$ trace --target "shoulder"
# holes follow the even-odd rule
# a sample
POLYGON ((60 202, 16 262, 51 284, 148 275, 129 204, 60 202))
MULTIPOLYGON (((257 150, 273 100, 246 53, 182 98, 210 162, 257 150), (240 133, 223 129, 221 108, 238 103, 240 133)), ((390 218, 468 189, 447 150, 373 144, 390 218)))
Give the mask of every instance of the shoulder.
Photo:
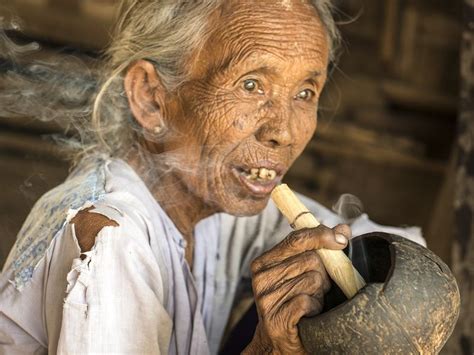
POLYGON ((85 249, 90 249, 95 241, 92 236, 96 236, 103 227, 112 227, 116 224, 121 226, 120 231, 133 233, 135 240, 147 241, 145 217, 147 210, 140 201, 140 197, 134 196, 127 191, 127 185, 135 184, 137 178, 126 164, 114 164, 113 160, 102 157, 91 157, 78 165, 63 183, 43 195, 35 204, 24 223, 18 235, 15 243, 4 266, 4 270, 10 269, 12 276, 12 283, 16 288, 20 289, 30 281, 35 270, 53 244, 60 240, 73 220, 79 230, 80 242, 85 249), (121 180, 116 181, 114 174, 120 175, 121 180), (109 166, 113 164, 115 170, 111 172, 109 166))
POLYGON ((172 321, 166 309, 167 289, 165 274, 166 270, 162 268, 150 246, 146 218, 142 213, 143 207, 135 197, 125 192, 115 192, 108 194, 101 200, 70 215, 66 227, 66 232, 75 239, 81 255, 73 260, 73 265, 66 277, 67 283, 66 295, 64 299, 63 322, 59 339, 58 349, 78 349, 77 345, 87 344, 87 348, 99 353, 108 350, 134 352, 157 352, 157 349, 144 351, 155 346, 164 347, 168 344, 172 327, 172 321), (112 344, 96 336, 105 330, 117 336, 112 344), (87 333, 77 335, 77 324, 86 325, 87 333), (161 345, 156 343, 156 339, 163 340, 161 345))
POLYGON ((16 242, 12 248, 3 269, 12 268, 14 276, 12 282, 17 288, 21 288, 30 280, 37 265, 43 258, 55 237, 61 233, 70 209, 77 209, 88 201, 94 202, 102 197, 105 193, 104 187, 105 177, 103 170, 103 160, 88 160, 76 168, 62 184, 47 192, 36 202, 25 221, 17 236, 16 242))
POLYGON ((90 251, 95 243, 95 239, 98 234, 103 228, 108 226, 117 227, 119 226, 118 222, 102 214, 90 212, 94 210, 94 205, 80 211, 72 218, 70 223, 75 226, 75 235, 80 248, 82 252, 90 251))

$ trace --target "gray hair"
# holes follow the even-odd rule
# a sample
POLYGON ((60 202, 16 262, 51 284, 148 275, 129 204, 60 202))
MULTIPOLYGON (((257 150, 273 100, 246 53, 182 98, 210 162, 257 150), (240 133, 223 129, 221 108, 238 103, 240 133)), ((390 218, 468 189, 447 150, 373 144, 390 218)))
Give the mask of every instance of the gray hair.
MULTIPOLYGON (((76 162, 85 156, 99 152, 112 156, 123 157, 137 144, 137 134, 145 134, 132 117, 124 87, 123 79, 128 67, 137 60, 147 59, 154 63, 157 72, 165 88, 171 92, 179 87, 186 79, 186 60, 190 54, 199 49, 205 44, 211 31, 208 25, 211 14, 222 6, 226 0, 122 0, 118 13, 118 19, 111 43, 106 52, 99 82, 89 70, 70 70, 74 66, 81 67, 78 60, 69 57, 62 63, 32 63, 28 69, 10 73, 11 90, 0 92, 0 115, 38 116, 43 120, 54 120, 66 127, 73 126, 79 134, 79 141, 68 141, 69 146, 73 149, 73 157, 76 162), (18 97, 27 97, 20 106, 18 97)), ((339 34, 332 15, 333 5, 331 0, 310 0, 327 32, 329 47, 329 60, 334 62, 339 41, 339 34)), ((10 47, 15 53, 19 50, 10 43, 10 47)))
MULTIPOLYGON (((137 60, 146 58, 152 60, 164 86, 171 92, 186 80, 185 58, 205 43, 209 32, 206 26, 211 13, 219 8, 225 0, 203 0, 199 1, 179 0, 123 0, 120 7, 119 18, 112 43, 107 52, 107 67, 109 75, 97 94, 92 115, 93 131, 96 135, 95 141, 99 149, 113 155, 124 154, 134 142, 134 133, 138 128, 131 117, 123 87, 123 76, 127 67, 137 60)), ((329 60, 334 61, 339 41, 339 33, 332 15, 333 5, 331 0, 310 0, 311 4, 315 7, 327 32, 329 47, 329 60)))

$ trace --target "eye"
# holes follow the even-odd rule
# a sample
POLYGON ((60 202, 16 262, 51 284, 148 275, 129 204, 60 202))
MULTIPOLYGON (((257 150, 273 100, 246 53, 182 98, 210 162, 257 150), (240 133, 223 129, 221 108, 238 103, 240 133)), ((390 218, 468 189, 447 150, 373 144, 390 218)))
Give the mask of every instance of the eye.
POLYGON ((247 79, 243 81, 243 89, 251 93, 256 92, 259 94, 264 94, 263 89, 261 89, 257 80, 253 79, 247 79))
POLYGON ((257 87, 257 82, 255 80, 251 79, 248 79, 244 81, 243 84, 244 89, 250 92, 253 92, 257 87))
POLYGON ((295 99, 306 101, 310 100, 315 94, 314 91, 313 91, 309 89, 305 89, 298 93, 295 97, 295 99))

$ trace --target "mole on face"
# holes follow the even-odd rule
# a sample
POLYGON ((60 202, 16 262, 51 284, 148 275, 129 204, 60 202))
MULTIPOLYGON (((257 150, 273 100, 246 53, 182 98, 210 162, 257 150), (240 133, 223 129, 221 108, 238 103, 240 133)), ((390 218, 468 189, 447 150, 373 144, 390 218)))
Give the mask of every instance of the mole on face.
POLYGON ((212 35, 202 49, 191 57, 189 65, 189 80, 179 90, 171 117, 171 125, 185 140, 177 139, 168 143, 167 149, 184 151, 186 171, 176 171, 176 175, 188 189, 218 210, 237 215, 249 215, 258 213, 265 207, 272 189, 282 178, 290 166, 303 150, 316 128, 316 113, 319 96, 325 82, 328 53, 327 37, 316 11, 310 4, 300 0, 281 3, 279 1, 228 1, 211 20, 212 35), (291 12, 286 9, 291 3, 291 12))

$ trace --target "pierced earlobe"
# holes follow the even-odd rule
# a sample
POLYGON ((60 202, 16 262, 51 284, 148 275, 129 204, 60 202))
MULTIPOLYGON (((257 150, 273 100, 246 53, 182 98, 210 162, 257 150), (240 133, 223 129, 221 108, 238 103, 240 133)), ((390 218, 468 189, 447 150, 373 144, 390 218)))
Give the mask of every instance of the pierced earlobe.
POLYGON ((163 128, 161 125, 158 125, 153 128, 153 132, 155 135, 159 135, 162 132, 163 128))

